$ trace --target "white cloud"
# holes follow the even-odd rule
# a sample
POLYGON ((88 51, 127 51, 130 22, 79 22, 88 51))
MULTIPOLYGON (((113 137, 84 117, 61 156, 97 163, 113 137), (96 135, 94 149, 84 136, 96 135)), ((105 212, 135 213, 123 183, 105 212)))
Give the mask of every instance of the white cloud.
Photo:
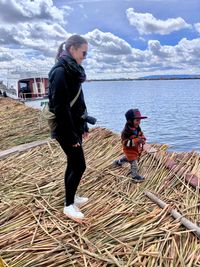
POLYGON ((163 49, 159 41, 157 40, 150 40, 148 43, 148 48, 150 52, 151 50, 152 55, 157 56, 161 58, 167 57, 169 55, 168 51, 165 51, 168 49, 163 49))
POLYGON ((165 20, 156 19, 152 14, 148 13, 139 13, 135 12, 133 8, 130 8, 126 10, 126 14, 129 21, 130 25, 135 26, 138 31, 141 35, 150 34, 159 34, 163 35, 168 34, 174 31, 176 31, 187 28, 191 28, 191 25, 187 24, 183 19, 179 17, 177 18, 172 18, 165 20))
POLYGON ((193 64, 195 66, 200 66, 200 38, 195 39, 191 40, 186 39, 188 38, 184 38, 177 44, 179 45, 175 46, 175 50, 182 56, 181 59, 181 60, 186 62, 187 63, 193 64))
POLYGON ((200 39, 188 40, 184 37, 177 45, 173 46, 162 46, 158 40, 149 40, 147 49, 143 51, 138 49, 132 48, 131 54, 118 54, 120 55, 111 54, 99 53, 98 48, 93 50, 92 58, 88 59, 86 67, 87 71, 88 69, 89 74, 99 76, 104 72, 107 78, 116 77, 120 77, 121 72, 121 77, 125 76, 138 77, 142 75, 141 72, 145 75, 153 74, 168 74, 199 73, 200 57, 200 39))
POLYGON ((196 23, 195 25, 194 23, 194 27, 197 32, 200 33, 200 23, 196 23))
POLYGON ((4 0, 0 0, 0 44, 8 46, 13 46, 16 48, 27 48, 32 49, 41 53, 46 56, 55 56, 56 51, 58 46, 62 41, 67 39, 69 35, 67 31, 63 27, 63 14, 67 15, 73 9, 65 5, 59 9, 52 4, 54 3, 50 0, 4 0))
POLYGON ((88 40, 93 47, 93 49, 94 49, 100 53, 112 55, 118 55, 131 54, 131 46, 124 40, 120 38, 109 32, 103 32, 97 29, 96 29, 91 32, 90 32, 85 35, 88 40))
POLYGON ((3 27, 0 26, 0 44, 15 45, 26 48, 31 48, 41 52, 45 55, 50 56, 55 55, 55 51, 57 48, 58 44, 67 39, 69 35, 59 24, 51 24, 51 25, 44 23, 31 23, 33 24, 25 23, 20 23, 17 25, 7 25, 3 27))
POLYGON ((199 72, 200 58, 200 38, 191 40, 186 40, 188 39, 184 38, 175 46, 160 46, 162 45, 158 41, 154 40, 150 40, 148 44, 149 53, 151 54, 151 58, 149 68, 151 68, 154 66, 154 62, 156 62, 160 64, 160 68, 161 72, 165 68, 172 68, 175 70, 182 70, 182 72, 189 73, 190 73, 192 69, 194 71, 195 70, 198 74, 199 72))
POLYGON ((58 21, 61 23, 64 23, 63 16, 63 11, 54 6, 52 0, 33 0, 35 1, 27 0, 0 0, 0 21, 8 23, 12 23, 28 21, 36 19, 40 19, 44 21, 49 21, 53 20, 58 21))
POLYGON ((0 62, 8 62, 14 59, 14 55, 12 53, 9 49, 1 48, 0 49, 0 62))

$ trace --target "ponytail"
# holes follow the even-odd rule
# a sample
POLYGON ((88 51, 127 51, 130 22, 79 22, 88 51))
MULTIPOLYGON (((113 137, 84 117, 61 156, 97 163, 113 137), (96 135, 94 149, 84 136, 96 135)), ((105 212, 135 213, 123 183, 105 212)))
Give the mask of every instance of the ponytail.
POLYGON ((59 46, 57 52, 55 60, 57 62, 58 61, 61 54, 61 52, 66 50, 65 47, 65 42, 62 42, 59 46))

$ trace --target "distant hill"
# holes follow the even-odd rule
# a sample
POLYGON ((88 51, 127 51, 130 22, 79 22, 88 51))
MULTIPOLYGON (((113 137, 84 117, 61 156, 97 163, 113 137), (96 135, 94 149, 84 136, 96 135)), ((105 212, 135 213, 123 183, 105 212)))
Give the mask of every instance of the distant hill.
POLYGON ((198 75, 190 75, 185 74, 181 75, 153 75, 147 76, 136 78, 119 78, 101 79, 91 79, 87 80, 88 82, 95 81, 124 81, 141 80, 167 80, 184 79, 200 79, 200 74, 198 75))
POLYGON ((190 75, 185 74, 181 75, 154 75, 146 76, 138 78, 140 80, 153 79, 157 79, 155 80, 160 79, 158 80, 165 79, 200 79, 200 75, 190 75))

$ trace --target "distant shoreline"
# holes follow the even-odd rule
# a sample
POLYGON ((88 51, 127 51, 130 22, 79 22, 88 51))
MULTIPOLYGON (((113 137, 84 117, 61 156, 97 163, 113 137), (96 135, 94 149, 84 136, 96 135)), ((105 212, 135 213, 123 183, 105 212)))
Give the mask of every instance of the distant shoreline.
POLYGON ((200 77, 190 78, 189 77, 185 78, 184 77, 182 78, 173 77, 175 78, 170 78, 164 77, 166 78, 140 78, 130 79, 132 78, 128 79, 124 78, 114 79, 88 79, 87 82, 98 81, 142 81, 157 80, 199 80, 200 78, 200 77))

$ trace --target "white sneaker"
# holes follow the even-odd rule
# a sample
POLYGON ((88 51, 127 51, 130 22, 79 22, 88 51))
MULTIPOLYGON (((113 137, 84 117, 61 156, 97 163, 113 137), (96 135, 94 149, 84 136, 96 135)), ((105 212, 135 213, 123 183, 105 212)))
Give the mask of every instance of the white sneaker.
POLYGON ((81 197, 77 195, 75 195, 74 201, 75 205, 82 205, 87 203, 89 199, 86 197, 81 197))
POLYGON ((84 214, 76 207, 72 204, 68 206, 65 206, 63 211, 65 215, 69 216, 69 217, 78 219, 82 219, 84 218, 84 214))

